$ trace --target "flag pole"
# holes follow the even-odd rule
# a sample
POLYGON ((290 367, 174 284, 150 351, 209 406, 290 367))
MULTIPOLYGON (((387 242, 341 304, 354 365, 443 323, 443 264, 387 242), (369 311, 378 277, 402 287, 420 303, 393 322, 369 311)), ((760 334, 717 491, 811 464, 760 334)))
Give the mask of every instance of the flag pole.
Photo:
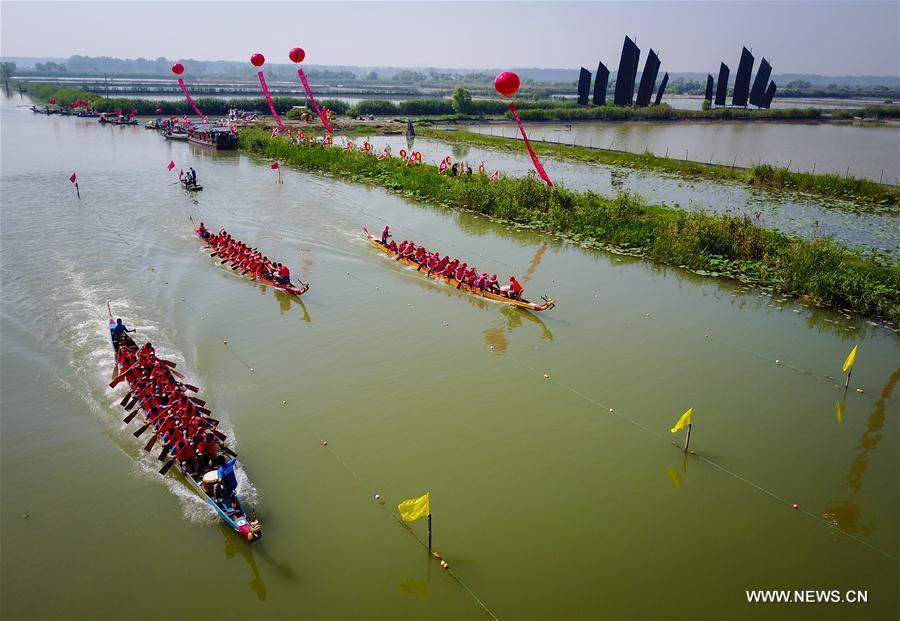
POLYGON ((686 439, 684 447, 684 452, 687 453, 688 451, 689 444, 692 426, 691 422, 690 424, 689 422, 687 429, 686 439))
POLYGON ((429 512, 428 517, 428 549, 429 555, 432 551, 432 516, 429 512))
POLYGON ((850 369, 849 369, 845 383, 845 393, 848 388, 850 379, 852 374, 852 367, 853 369, 852 365, 850 369))
MULTIPOLYGON (((75 184, 77 197, 80 201, 80 192, 78 182, 76 181, 75 184)), ((849 380, 849 375, 848 377, 848 382, 849 380)))

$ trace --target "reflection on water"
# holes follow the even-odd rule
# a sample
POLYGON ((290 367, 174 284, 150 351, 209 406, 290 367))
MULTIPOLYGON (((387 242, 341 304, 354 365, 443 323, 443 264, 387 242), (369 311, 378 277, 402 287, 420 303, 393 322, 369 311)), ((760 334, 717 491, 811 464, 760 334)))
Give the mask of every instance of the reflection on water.
POLYGON ((454 160, 459 160, 463 158, 467 157, 471 150, 470 146, 463 144, 451 144, 451 152, 454 160))
MULTIPOLYGON (((279 289, 273 289, 275 297, 279 304, 280 314, 284 315, 286 313, 296 304, 303 310, 302 322, 311 323, 311 318, 305 305, 302 298, 279 289)), ((259 285, 264 287, 266 285, 259 285)))
POLYGON ((531 262, 522 279, 523 282, 528 282, 533 276, 538 266, 539 266, 548 247, 547 242, 543 242, 540 247, 536 250, 535 254, 531 262))
MULTIPOLYGON (((867 428, 860 440, 858 454, 850 466, 847 477, 847 485, 851 490, 849 499, 838 501, 829 501, 823 512, 823 518, 829 523, 845 532, 852 534, 859 532, 869 536, 874 530, 874 525, 870 522, 860 525, 860 510, 855 494, 862 490, 864 477, 867 471, 870 453, 877 448, 882 438, 881 432, 885 422, 886 403, 900 379, 900 367, 898 367, 882 390, 879 399, 875 404, 869 418, 867 428)), ((841 420, 843 413, 843 404, 838 401, 838 419, 841 420)))
POLYGON ((406 577, 401 578, 399 585, 399 591, 404 594, 415 596, 427 601, 430 599, 429 588, 432 577, 432 558, 430 553, 426 561, 426 573, 424 581, 406 577))
POLYGON ((682 486, 686 476, 687 464, 687 453, 683 453, 683 460, 680 469, 677 469, 671 465, 667 467, 667 474, 674 487, 679 490, 682 486))
POLYGON ((508 348, 507 334, 520 327, 524 324, 523 319, 527 319, 540 327, 542 331, 541 338, 549 341, 553 341, 553 334, 539 316, 526 310, 508 306, 504 306, 499 310, 506 320, 505 324, 501 321, 483 331, 484 339, 490 350, 496 354, 503 354, 508 348))
POLYGON ((268 596, 268 592, 265 584, 263 580, 254 556, 254 547, 243 540, 230 528, 226 526, 223 522, 219 521, 218 526, 224 537, 224 551, 226 559, 230 560, 234 558, 236 554, 240 554, 250 569, 251 575, 250 584, 250 590, 254 592, 259 602, 265 602, 268 596))

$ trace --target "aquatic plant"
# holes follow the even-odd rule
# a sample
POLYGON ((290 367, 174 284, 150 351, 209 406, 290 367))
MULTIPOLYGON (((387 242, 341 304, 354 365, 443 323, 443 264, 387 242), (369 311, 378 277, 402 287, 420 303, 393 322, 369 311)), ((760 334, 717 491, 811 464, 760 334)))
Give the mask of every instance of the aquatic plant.
POLYGON ((293 144, 262 129, 240 129, 240 149, 311 172, 378 186, 403 195, 408 199, 477 212, 498 220, 535 227, 588 245, 612 248, 658 261, 770 286, 787 293, 807 296, 822 303, 900 322, 900 265, 884 265, 871 257, 865 257, 829 239, 801 240, 755 225, 750 217, 688 212, 664 206, 644 204, 638 197, 625 193, 610 199, 591 192, 575 192, 559 185, 550 188, 534 177, 489 179, 485 174, 449 178, 432 165, 408 166, 397 158, 381 160, 364 153, 309 143, 293 144))

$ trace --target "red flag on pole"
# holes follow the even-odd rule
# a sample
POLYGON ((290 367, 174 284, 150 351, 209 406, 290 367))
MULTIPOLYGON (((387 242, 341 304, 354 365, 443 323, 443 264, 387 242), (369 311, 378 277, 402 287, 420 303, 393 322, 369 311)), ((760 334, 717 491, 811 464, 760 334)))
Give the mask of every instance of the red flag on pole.
POLYGON ((279 163, 277 162, 273 162, 270 166, 271 169, 279 169, 279 163))
POLYGON ((76 174, 77 173, 73 172, 69 179, 71 183, 76 183, 77 179, 76 174))
POLYGON ((183 177, 184 173, 183 169, 180 169, 179 176, 180 180, 183 177))
POLYGON ((170 171, 174 169, 175 167, 174 161, 169 161, 171 162, 167 165, 167 169, 170 171))

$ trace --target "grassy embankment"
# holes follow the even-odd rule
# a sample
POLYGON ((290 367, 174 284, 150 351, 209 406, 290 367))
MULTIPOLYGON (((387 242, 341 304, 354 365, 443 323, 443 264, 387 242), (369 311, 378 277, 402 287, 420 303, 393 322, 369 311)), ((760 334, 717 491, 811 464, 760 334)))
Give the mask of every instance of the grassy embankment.
MULTIPOLYGON (((797 191, 815 195, 877 205, 881 207, 892 208, 900 205, 900 188, 854 177, 845 177, 835 174, 815 174, 791 171, 766 164, 760 164, 748 169, 731 167, 727 165, 701 163, 657 156, 647 152, 639 154, 605 149, 532 142, 534 149, 539 154, 582 162, 622 166, 637 169, 671 173, 683 176, 744 183, 752 186, 781 191, 797 191)), ((438 130, 419 126, 416 131, 420 135, 449 142, 509 151, 522 152, 523 147, 519 139, 487 136, 479 133, 457 130, 438 130)))
POLYGON ((774 288, 786 293, 805 296, 822 304, 900 322, 900 265, 886 266, 871 258, 865 258, 830 239, 800 240, 754 225, 750 218, 690 212, 642 203, 628 193, 611 200, 589 192, 575 192, 559 186, 552 188, 533 178, 503 178, 493 183, 483 174, 449 179, 431 165, 408 167, 396 159, 383 160, 355 151, 311 145, 293 145, 260 129, 241 129, 240 149, 315 173, 382 187, 417 201, 477 212, 495 219, 530 226, 583 243, 629 252, 661 263, 684 266, 774 288))

